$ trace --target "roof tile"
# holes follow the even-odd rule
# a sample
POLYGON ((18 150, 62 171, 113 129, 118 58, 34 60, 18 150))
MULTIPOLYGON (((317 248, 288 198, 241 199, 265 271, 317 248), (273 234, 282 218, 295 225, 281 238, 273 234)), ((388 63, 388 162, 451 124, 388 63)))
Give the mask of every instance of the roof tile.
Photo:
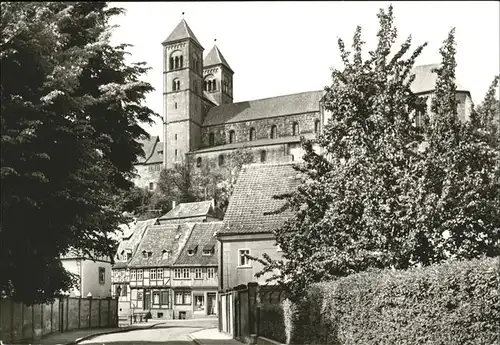
POLYGON ((284 205, 285 201, 274 199, 273 196, 292 192, 300 183, 298 172, 293 167, 294 163, 282 163, 280 164, 253 164, 243 166, 227 209, 223 225, 219 233, 223 235, 228 234, 255 233, 268 233, 280 227, 292 214, 289 210, 277 214, 263 215, 267 212, 277 211, 284 205))
POLYGON ((210 126, 229 123, 262 119, 272 117, 283 116, 293 114, 297 114, 315 112, 319 111, 319 103, 325 91, 312 91, 263 99, 234 103, 217 106, 210 109, 202 126, 210 126))
POLYGON ((164 42, 161 42, 164 44, 184 39, 190 38, 201 47, 202 47, 198 40, 195 36, 193 32, 187 24, 185 20, 183 18, 181 21, 172 32, 164 42))
POLYGON ((218 265, 218 246, 216 246, 216 240, 215 233, 222 227, 222 222, 208 222, 206 223, 196 223, 186 244, 177 259, 174 265, 218 265), (211 255, 203 255, 203 248, 213 248, 214 250, 211 255), (196 248, 196 252, 192 255, 188 255, 188 250, 192 249, 196 248))

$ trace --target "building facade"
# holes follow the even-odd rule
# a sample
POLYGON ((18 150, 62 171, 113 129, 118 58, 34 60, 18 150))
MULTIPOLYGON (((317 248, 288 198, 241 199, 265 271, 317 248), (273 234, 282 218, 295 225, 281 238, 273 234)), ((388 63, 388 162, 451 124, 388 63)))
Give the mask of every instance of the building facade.
POLYGON ((301 183, 301 177, 293 168, 293 163, 270 163, 268 164, 252 164, 243 166, 236 184, 221 228, 217 235, 220 247, 219 270, 220 275, 219 284, 219 290, 222 290, 251 282, 264 284, 271 275, 266 274, 258 278, 254 277, 263 267, 260 263, 249 259, 247 255, 260 258, 265 253, 275 260, 282 257, 273 235, 273 230, 281 227, 291 215, 289 211, 273 214, 266 214, 278 210, 284 205, 284 200, 273 199, 273 196, 292 192, 301 183))
POLYGON ((111 276, 112 266, 110 257, 102 256, 98 256, 90 257, 76 250, 71 250, 66 254, 61 257, 61 261, 64 268, 69 272, 78 276, 78 284, 70 291, 68 291, 69 295, 73 297, 83 297, 104 298, 111 297, 112 293, 111 289, 112 287, 111 276))
MULTIPOLYGON (((160 166, 171 168, 176 164, 188 162, 195 171, 207 166, 211 169, 215 169, 226 164, 232 152, 243 149, 251 152, 255 163, 279 163, 301 160, 303 153, 300 143, 300 137, 312 138, 321 131, 329 116, 328 112, 324 107, 323 97, 325 92, 321 90, 233 103, 233 71, 228 62, 215 44, 204 58, 204 48, 183 18, 163 43, 163 144, 156 136, 143 143, 146 157, 152 157, 137 163, 138 176, 135 183, 142 187, 153 188, 159 175, 160 166)), ((414 72, 416 77, 412 85, 412 91, 426 100, 430 113, 430 104, 435 86, 436 74, 431 71, 439 64, 415 66, 414 72)), ((469 118, 472 104, 469 91, 457 82, 458 117, 465 120, 469 118)), ((417 125, 421 118, 417 113, 415 121, 417 125)))

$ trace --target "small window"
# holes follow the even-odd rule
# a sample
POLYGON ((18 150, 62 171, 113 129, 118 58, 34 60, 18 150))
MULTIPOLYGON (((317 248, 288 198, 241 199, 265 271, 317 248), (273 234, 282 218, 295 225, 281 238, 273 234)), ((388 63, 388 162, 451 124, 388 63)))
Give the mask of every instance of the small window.
POLYGON ((174 140, 176 140, 177 142, 178 136, 177 138, 177 134, 174 135, 174 140))
POLYGON ((105 268, 103 267, 99 267, 99 284, 103 285, 104 283, 105 285, 105 268))
POLYGON ((277 138, 277 129, 276 125, 274 125, 271 127, 270 138, 273 139, 277 138))
POLYGON ((293 136, 299 135, 299 124, 296 122, 294 122, 293 125, 293 136))
POLYGON ((182 278, 185 279, 189 279, 190 277, 190 270, 189 268, 186 268, 182 269, 182 278))
POLYGON ((210 146, 214 146, 215 142, 215 140, 214 133, 212 132, 210 133, 209 134, 209 144, 210 146))
POLYGON ((174 155, 174 157, 175 155, 174 160, 177 161, 178 154, 178 150, 176 149, 175 148, 174 155))
POLYGON ((157 278, 156 273, 156 269, 154 268, 152 269, 150 269, 150 278, 151 280, 155 280, 157 279, 156 276, 157 278))
POLYGON ((248 249, 239 249, 239 266, 248 267, 250 266, 250 259, 245 255, 250 255, 250 250, 248 249))
POLYGON ((143 278, 143 271, 142 269, 138 269, 137 272, 137 280, 142 280, 143 278))
POLYGON ((218 160, 218 164, 219 166, 223 166, 224 164, 224 156, 222 153, 220 156, 219 154, 218 160))
POLYGON ((265 150, 261 150, 260 153, 260 162, 264 163, 266 160, 267 156, 267 152, 265 150))
POLYGON ((154 184, 155 183, 151 182, 149 184, 149 189, 150 191, 154 190, 154 184))
POLYGON ((136 270, 134 269, 132 270, 130 270, 130 279, 131 281, 135 281, 137 279, 136 276, 136 270))
POLYGON ((160 291, 153 291, 153 305, 160 305, 160 291))
POLYGON ((128 285, 126 284, 125 283, 122 287, 121 294, 121 296, 126 296, 128 295, 128 291, 127 289, 128 285))
POLYGON ((208 268, 207 271, 207 279, 214 279, 215 277, 215 268, 208 268))
POLYGON ((318 120, 316 120, 314 124, 314 132, 317 133, 319 132, 320 128, 320 121, 318 120))
POLYGON ((145 250, 142 252, 143 258, 147 258, 147 253, 145 250))
POLYGON ((170 257, 170 251, 168 250, 163 250, 162 253, 162 259, 166 260, 167 259, 170 257))
POLYGON ((200 268, 195 268, 195 279, 202 279, 202 269, 200 268))
POLYGON ((423 123, 423 112, 418 110, 417 110, 415 114, 415 126, 417 127, 421 127, 423 123))
POLYGON ((253 128, 250 128, 250 132, 249 139, 250 141, 254 141, 255 139, 255 128, 251 127, 253 128))
POLYGON ((179 279, 183 276, 181 275, 182 273, 181 269, 176 268, 174 271, 174 277, 175 279, 179 279))
POLYGON ((235 134, 234 130, 231 130, 229 133, 229 143, 234 143, 235 141, 235 134))
POLYGON ((157 278, 158 280, 162 280, 163 278, 163 268, 159 268, 156 270, 157 278))
POLYGON ((196 167, 199 167, 197 168, 201 167, 202 159, 201 157, 198 157, 196 163, 196 167))
POLYGON ((177 102, 174 103, 174 108, 177 109, 177 102))

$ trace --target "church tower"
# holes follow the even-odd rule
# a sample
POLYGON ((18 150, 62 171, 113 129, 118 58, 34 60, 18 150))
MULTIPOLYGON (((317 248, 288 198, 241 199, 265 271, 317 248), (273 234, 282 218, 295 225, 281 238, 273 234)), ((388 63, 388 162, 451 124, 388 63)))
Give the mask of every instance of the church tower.
POLYGON ((203 48, 183 18, 174 30, 162 44, 164 61, 163 74, 163 103, 164 119, 163 123, 164 131, 164 167, 171 168, 176 164, 182 163, 185 159, 185 153, 195 150, 199 147, 201 137, 203 94, 203 48))
POLYGON ((218 47, 215 44, 214 46, 203 60, 203 85, 205 92, 209 94, 214 102, 218 105, 233 103, 233 71, 220 51, 218 47))

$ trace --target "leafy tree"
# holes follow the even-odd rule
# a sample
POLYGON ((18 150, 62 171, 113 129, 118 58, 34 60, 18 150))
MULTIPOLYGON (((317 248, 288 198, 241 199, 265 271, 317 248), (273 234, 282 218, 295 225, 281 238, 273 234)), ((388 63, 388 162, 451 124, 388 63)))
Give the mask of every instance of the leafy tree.
POLYGON ((293 193, 280 197, 286 199, 285 208, 294 211, 294 216, 281 228, 275 231, 276 242, 282 247, 284 260, 275 261, 266 255, 260 261, 266 265, 262 273, 279 271, 270 279, 276 279, 297 296, 311 283, 346 275, 373 267, 388 267, 407 268, 417 259, 412 249, 419 240, 413 232, 416 215, 416 206, 412 197, 413 187, 419 178, 414 169, 419 155, 417 148, 422 139, 421 130, 413 125, 413 117, 416 111, 422 111, 424 106, 409 88, 415 76, 410 73, 415 61, 426 44, 419 46, 410 54, 411 37, 407 38, 394 55, 390 56, 397 34, 394 24, 393 10, 391 5, 387 12, 380 10, 379 19, 378 45, 367 60, 363 60, 363 44, 360 26, 356 29, 353 40, 353 52, 347 51, 341 38, 338 44, 344 67, 342 71, 334 70, 332 74, 333 82, 331 87, 326 88, 326 109, 332 114, 323 132, 315 141, 321 149, 319 153, 313 150, 313 142, 306 141, 302 144, 305 150, 304 163, 295 168, 304 174, 304 182, 293 193))
POLYGON ((112 255, 116 244, 108 234, 115 231, 125 220, 122 213, 122 192, 130 188, 134 162, 142 150, 137 140, 146 136, 146 132, 139 126, 139 122, 151 122, 155 113, 143 104, 145 94, 153 90, 152 86, 139 80, 147 69, 143 64, 125 64, 126 45, 114 47, 109 44, 110 28, 108 24, 110 17, 122 13, 121 9, 107 7, 106 2, 35 2, 31 3, 3 2, 1 6, 1 149, 2 217, 0 231, 0 290, 2 294, 27 303, 46 301, 73 283, 70 275, 62 267, 58 258, 72 248, 88 255, 112 255))
MULTIPOLYGON (((495 126, 491 126, 490 111, 482 111, 483 116, 479 117, 473 111, 471 121, 462 122, 458 119, 456 105, 455 66, 455 41, 453 28, 440 50, 442 57, 442 65, 434 71, 439 75, 436 82, 435 95, 432 100, 430 124, 427 129, 427 146, 423 158, 423 176, 418 186, 420 191, 419 206, 419 220, 417 227, 422 235, 427 233, 429 257, 425 264, 437 262, 450 257, 465 259, 477 258, 482 255, 494 256, 500 254, 498 246, 500 225, 499 172, 497 163, 498 149, 490 143, 495 126)), ((491 100, 491 95, 487 96, 489 107, 491 100)))
POLYGON ((496 99, 496 94, 498 89, 498 85, 500 76, 496 76, 491 84, 483 101, 477 108, 475 115, 477 116, 478 126, 482 127, 489 132, 489 141, 491 145, 498 148, 500 143, 500 127, 500 100, 496 99))
POLYGON ((193 162, 189 161, 175 166, 171 169, 165 169, 161 172, 157 190, 156 189, 155 194, 161 202, 164 213, 169 211, 173 200, 178 203, 193 202, 214 199, 219 207, 225 211, 228 205, 233 189, 242 166, 253 161, 253 154, 247 150, 235 150, 228 155, 226 164, 221 167, 214 168, 209 165, 204 165, 198 170, 194 167, 193 162))

